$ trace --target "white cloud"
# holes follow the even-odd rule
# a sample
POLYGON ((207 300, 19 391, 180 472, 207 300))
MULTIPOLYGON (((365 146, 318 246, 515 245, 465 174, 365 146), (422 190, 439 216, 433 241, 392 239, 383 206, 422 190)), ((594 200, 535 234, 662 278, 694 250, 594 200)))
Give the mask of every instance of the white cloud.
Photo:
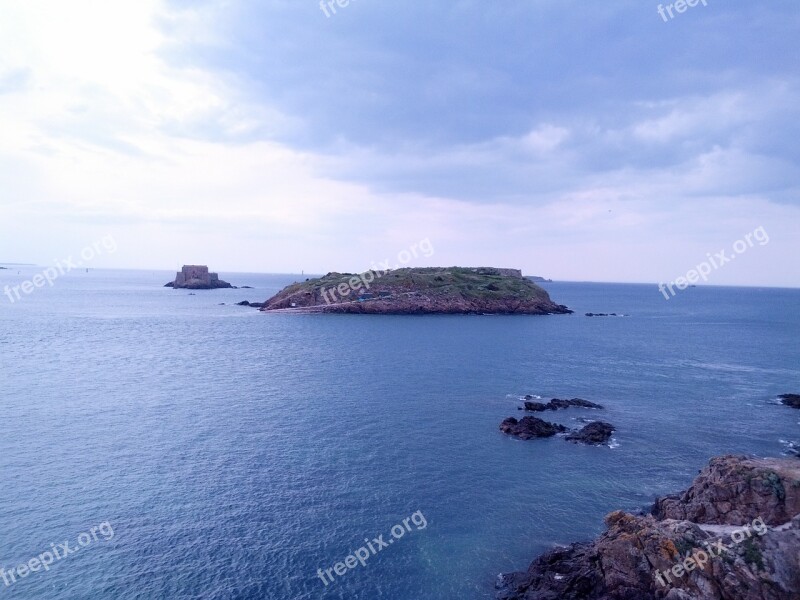
POLYGON ((565 128, 556 126, 549 124, 545 124, 532 131, 522 138, 522 142, 524 146, 536 153, 544 153, 551 152, 560 146, 569 136, 569 130, 565 128))

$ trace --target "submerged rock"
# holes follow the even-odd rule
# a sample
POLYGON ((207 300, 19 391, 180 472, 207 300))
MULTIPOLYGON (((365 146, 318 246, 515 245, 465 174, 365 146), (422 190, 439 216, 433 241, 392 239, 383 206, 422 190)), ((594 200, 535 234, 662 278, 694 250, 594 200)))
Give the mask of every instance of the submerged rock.
POLYGON ((780 394, 779 398, 782 404, 786 405, 791 407, 800 409, 800 394, 780 394))
POLYGON ((564 426, 547 422, 543 420, 529 416, 525 416, 521 420, 511 417, 504 420, 500 426, 500 430, 504 433, 523 440, 545 437, 551 437, 557 434, 567 431, 564 426))

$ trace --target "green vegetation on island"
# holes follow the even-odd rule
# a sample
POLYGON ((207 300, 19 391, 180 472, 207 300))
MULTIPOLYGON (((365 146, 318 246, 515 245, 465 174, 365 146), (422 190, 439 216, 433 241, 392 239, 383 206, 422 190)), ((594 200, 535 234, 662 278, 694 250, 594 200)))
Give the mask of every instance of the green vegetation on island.
POLYGON ((572 312, 565 306, 554 303, 547 292, 515 269, 448 267, 404 268, 386 271, 369 271, 359 274, 331 272, 320 278, 310 279, 290 285, 266 302, 262 310, 288 310, 312 312, 396 314, 566 314, 572 312))

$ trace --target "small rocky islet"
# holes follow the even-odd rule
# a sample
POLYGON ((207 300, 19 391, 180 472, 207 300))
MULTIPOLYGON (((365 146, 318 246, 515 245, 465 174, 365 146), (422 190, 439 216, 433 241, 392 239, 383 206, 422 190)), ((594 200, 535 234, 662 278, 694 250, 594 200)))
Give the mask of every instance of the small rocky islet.
POLYGON ((180 271, 176 273, 176 278, 172 281, 165 284, 164 287, 170 287, 174 289, 189 289, 193 290, 231 288, 235 289, 233 285, 220 279, 217 273, 210 272, 208 266, 204 265, 184 265, 180 271))

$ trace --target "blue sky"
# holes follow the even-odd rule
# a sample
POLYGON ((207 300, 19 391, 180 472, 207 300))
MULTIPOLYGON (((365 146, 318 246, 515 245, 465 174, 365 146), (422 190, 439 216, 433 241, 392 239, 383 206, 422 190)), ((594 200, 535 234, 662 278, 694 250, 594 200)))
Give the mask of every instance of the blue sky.
POLYGON ((672 280, 761 226, 769 233, 769 243, 751 248, 738 261, 714 272, 709 283, 798 286, 800 245, 800 13, 795 0, 756 2, 708 0, 664 22, 655 2, 619 0, 592 3, 567 0, 408 2, 354 0, 327 16, 316 0, 75 2, 0 0, 0 260, 49 264, 111 234, 118 252, 95 259, 97 267, 174 268, 184 263, 207 263, 218 271, 322 272, 363 270, 428 238, 436 251, 413 265, 497 265, 560 279, 651 282, 672 280))

